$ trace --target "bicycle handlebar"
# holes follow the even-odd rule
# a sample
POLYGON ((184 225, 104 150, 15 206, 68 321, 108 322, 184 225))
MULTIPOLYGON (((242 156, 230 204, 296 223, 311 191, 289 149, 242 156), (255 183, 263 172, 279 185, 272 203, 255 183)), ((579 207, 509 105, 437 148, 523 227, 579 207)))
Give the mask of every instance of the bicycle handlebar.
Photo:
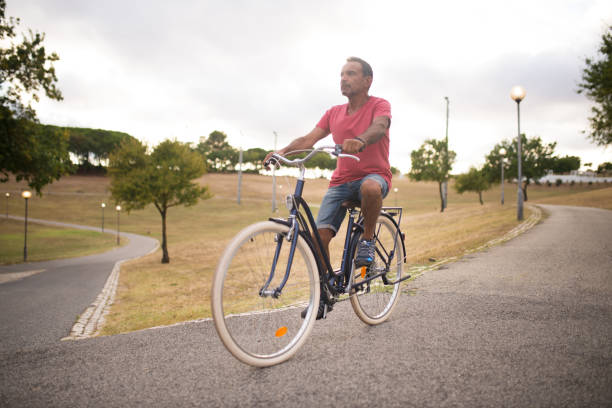
MULTIPOLYGON (((283 163, 290 166, 295 166, 297 167, 302 165, 316 154, 320 152, 324 152, 337 157, 341 158, 345 157, 360 161, 359 157, 350 154, 342 153, 342 145, 338 144, 334 146, 323 146, 313 149, 307 156, 302 159, 298 159, 290 160, 283 156, 273 152, 272 156, 265 165, 271 164, 273 159, 278 163, 282 162, 283 163)), ((306 150, 293 151, 286 154, 303 152, 304 151, 309 151, 310 149, 306 150)))

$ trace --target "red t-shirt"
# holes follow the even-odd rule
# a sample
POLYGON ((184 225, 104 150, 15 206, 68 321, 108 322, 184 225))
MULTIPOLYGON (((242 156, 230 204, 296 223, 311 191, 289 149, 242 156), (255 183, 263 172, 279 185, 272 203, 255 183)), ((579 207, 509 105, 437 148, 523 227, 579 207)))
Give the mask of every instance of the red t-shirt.
MULTIPOLYGON (((331 133, 335 144, 342 144, 344 140, 354 138, 366 131, 376 117, 385 116, 391 119, 391 110, 389 102, 381 98, 370 96, 367 102, 355 113, 348 115, 348 104, 335 106, 329 109, 318 122, 317 127, 331 133)), ((389 160, 389 130, 387 129, 385 136, 376 143, 368 145, 363 152, 355 154, 360 158, 359 162, 350 158, 338 158, 337 166, 331 178, 330 187, 360 179, 370 174, 378 174, 386 180, 390 191, 392 177, 389 160)))

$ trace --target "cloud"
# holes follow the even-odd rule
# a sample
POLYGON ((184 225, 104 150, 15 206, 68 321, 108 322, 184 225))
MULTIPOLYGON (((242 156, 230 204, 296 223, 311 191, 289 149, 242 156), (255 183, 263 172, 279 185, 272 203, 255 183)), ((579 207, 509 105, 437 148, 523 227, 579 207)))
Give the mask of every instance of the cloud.
POLYGON ((449 141, 458 156, 455 171, 462 171, 483 161, 485 155, 501 139, 513 137, 516 131, 516 108, 508 93, 513 85, 522 84, 528 91, 522 106, 522 129, 547 141, 558 141, 558 150, 588 154, 598 151, 580 132, 588 126, 589 102, 575 91, 584 57, 595 53, 606 23, 612 21, 612 8, 604 0, 491 3, 487 1, 448 2, 358 1, 236 1, 222 2, 189 0, 178 2, 142 1, 83 2, 70 0, 24 0, 7 4, 7 15, 22 17, 22 26, 47 32, 46 49, 57 51, 62 59, 55 65, 66 101, 60 103, 44 100, 36 107, 42 122, 122 130, 153 144, 171 136, 192 143, 216 129, 226 132, 233 146, 273 148, 273 130, 279 133, 279 146, 311 130, 328 107, 346 102, 339 92, 339 71, 347 56, 360 55, 373 65, 375 78, 371 94, 390 100, 393 114, 391 163, 406 172, 409 168, 409 154, 427 138, 444 138, 446 119, 445 95, 450 98, 449 141))

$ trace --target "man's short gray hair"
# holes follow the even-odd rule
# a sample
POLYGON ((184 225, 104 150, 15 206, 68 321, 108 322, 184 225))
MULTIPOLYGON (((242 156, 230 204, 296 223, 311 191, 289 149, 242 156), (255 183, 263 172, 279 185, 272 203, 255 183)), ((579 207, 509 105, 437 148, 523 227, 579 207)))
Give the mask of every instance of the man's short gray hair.
POLYGON ((373 72, 372 68, 369 63, 362 59, 357 57, 349 57, 348 59, 347 57, 347 62, 356 62, 360 64, 362 68, 362 72, 364 77, 372 77, 373 79, 373 72))

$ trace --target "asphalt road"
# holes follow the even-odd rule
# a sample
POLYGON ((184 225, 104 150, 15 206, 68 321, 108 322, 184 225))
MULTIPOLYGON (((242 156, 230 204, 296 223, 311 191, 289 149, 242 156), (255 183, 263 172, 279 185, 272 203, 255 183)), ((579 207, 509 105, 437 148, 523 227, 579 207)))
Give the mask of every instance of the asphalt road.
MULTIPOLYGON (((157 239, 122 232, 120 236, 129 240, 127 245, 100 254, 83 257, 43 262, 32 262, 0 267, 0 277, 33 271, 37 273, 25 278, 0 284, 0 352, 13 352, 23 349, 33 349, 57 344, 58 340, 68 335, 77 318, 96 298, 104 286, 109 275, 117 261, 143 255, 157 247, 157 239)), ((100 231, 99 228, 39 220, 34 222, 67 227, 100 231)), ((109 234, 116 231, 106 229, 109 234)))
POLYGON ((377 327, 367 327, 358 320, 346 302, 337 306, 327 319, 317 323, 309 340, 291 361, 268 369, 257 369, 240 364, 222 347, 210 320, 104 338, 28 345, 15 349, 0 351, 0 406, 210 406, 339 406, 464 407, 612 406, 612 211, 570 207, 546 207, 551 217, 514 240, 422 276, 409 284, 390 321, 377 327))

